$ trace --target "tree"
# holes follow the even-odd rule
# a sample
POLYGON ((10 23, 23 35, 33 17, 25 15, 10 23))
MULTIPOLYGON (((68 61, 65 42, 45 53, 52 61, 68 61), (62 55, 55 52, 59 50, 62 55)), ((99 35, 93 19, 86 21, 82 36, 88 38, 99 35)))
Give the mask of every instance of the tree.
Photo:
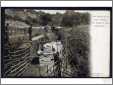
POLYGON ((64 14, 61 22, 62 26, 71 27, 75 25, 79 25, 80 23, 80 14, 78 13, 72 12, 68 11, 70 12, 67 12, 64 14))
POLYGON ((49 24, 52 20, 52 16, 49 14, 42 14, 44 15, 40 15, 40 25, 44 25, 42 26, 49 24))
POLYGON ((68 27, 72 26, 72 17, 69 15, 65 13, 63 16, 61 23, 62 26, 64 26, 68 27))
POLYGON ((81 22, 80 20, 81 24, 89 24, 90 20, 90 16, 89 13, 83 13, 79 16, 81 17, 81 22))
POLYGON ((57 12, 57 13, 52 15, 53 17, 52 16, 52 20, 51 24, 55 26, 60 26, 61 25, 62 15, 63 14, 61 14, 57 12))
POLYGON ((75 12, 72 10, 69 11, 65 11, 67 12, 63 14, 63 17, 61 23, 62 26, 70 27, 79 25, 84 24, 89 24, 90 21, 89 18, 90 20, 89 13, 83 13, 75 12))

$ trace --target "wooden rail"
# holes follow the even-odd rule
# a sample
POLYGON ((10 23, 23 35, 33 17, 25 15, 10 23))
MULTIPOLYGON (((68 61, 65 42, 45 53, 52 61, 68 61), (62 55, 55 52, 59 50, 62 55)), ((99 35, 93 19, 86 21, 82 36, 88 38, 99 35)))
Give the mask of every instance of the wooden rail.
POLYGON ((4 77, 17 77, 22 75, 22 74, 27 68, 29 64, 30 60, 29 58, 30 54, 30 47, 25 47, 27 48, 21 48, 11 51, 13 50, 9 50, 9 54, 7 57, 6 55, 4 61, 5 65, 4 63, 4 68, 5 74, 4 72, 4 77))

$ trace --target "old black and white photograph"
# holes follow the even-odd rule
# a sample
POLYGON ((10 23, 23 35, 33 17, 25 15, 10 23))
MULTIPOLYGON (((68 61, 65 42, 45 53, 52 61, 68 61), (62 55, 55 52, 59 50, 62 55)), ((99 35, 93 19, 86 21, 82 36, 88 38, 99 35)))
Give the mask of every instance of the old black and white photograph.
POLYGON ((76 9, 77 8, 70 9, 62 8, 64 9, 57 8, 59 9, 49 9, 31 8, 4 8, 3 11, 3 19, 4 19, 2 23, 4 24, 1 29, 2 33, 1 35, 2 41, 1 40, 2 46, 2 58, 1 56, 2 65, 1 69, 3 78, 80 78, 101 77, 109 77, 110 73, 109 67, 110 65, 109 46, 110 42, 109 37, 110 39, 110 12, 105 10, 100 11, 102 10, 97 11, 76 9), (99 45, 98 45, 96 40, 100 40, 98 39, 106 40, 104 41, 99 43, 99 45), (102 53, 98 52, 101 51, 100 50, 99 47, 102 47, 102 53), (101 32, 102 29, 107 28, 108 27, 109 28, 102 31, 101 32), (97 66, 96 62, 101 62, 97 66), (94 62, 93 61, 94 59, 98 59, 94 62), (99 54, 97 55, 96 55, 95 51, 99 54), (102 37, 100 37, 104 35, 106 36, 102 37), (96 46, 97 44, 96 49, 95 48, 95 44, 96 46), (99 33, 97 33, 97 30, 98 30, 99 33), (102 62, 98 61, 101 60, 102 62), (97 27, 98 29, 96 30, 97 27), (92 37, 95 36, 97 37, 92 37), (100 56, 99 53, 101 54, 100 56))

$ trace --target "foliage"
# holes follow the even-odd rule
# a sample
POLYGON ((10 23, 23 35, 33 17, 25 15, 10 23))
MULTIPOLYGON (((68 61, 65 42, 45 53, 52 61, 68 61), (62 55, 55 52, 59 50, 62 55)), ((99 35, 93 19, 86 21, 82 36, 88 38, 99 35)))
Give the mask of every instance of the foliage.
POLYGON ((85 24, 89 24, 90 20, 90 16, 89 13, 85 13, 75 12, 73 10, 69 11, 68 10, 64 13, 62 14, 60 13, 52 14, 41 11, 29 10, 31 9, 27 10, 29 9, 24 10, 18 9, 19 10, 7 9, 5 13, 7 19, 13 18, 11 19, 18 20, 24 22, 29 25, 30 24, 31 26, 31 24, 35 26, 35 25, 39 26, 39 25, 41 26, 48 25, 61 26, 59 25, 66 27, 71 27, 76 26, 82 24, 87 25, 85 24))
POLYGON ((89 20, 90 22, 89 18, 89 14, 87 13, 82 13, 74 12, 70 14, 66 13, 64 14, 61 22, 62 26, 71 27, 76 26, 82 24, 89 24, 89 20))
POLYGON ((52 21, 51 16, 50 14, 43 14, 45 15, 41 15, 40 18, 40 25, 42 25, 43 26, 48 24, 52 21))

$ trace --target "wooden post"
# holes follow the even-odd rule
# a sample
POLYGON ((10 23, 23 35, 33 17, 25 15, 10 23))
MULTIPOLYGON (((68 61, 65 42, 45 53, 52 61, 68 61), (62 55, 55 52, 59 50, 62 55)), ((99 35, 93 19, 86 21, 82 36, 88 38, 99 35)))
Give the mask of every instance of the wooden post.
POLYGON ((29 36, 29 40, 32 40, 32 25, 31 25, 28 30, 29 36))
POLYGON ((48 73, 48 65, 46 66, 47 68, 47 75, 48 73))

